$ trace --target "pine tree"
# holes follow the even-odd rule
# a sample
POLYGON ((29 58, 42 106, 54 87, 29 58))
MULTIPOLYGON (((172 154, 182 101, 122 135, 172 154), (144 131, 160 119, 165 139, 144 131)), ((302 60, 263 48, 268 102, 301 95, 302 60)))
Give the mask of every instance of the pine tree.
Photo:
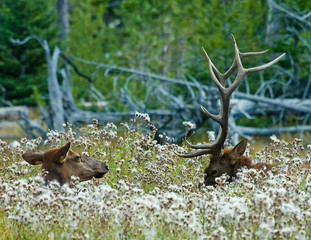
POLYGON ((32 96, 33 91, 33 87, 37 87, 41 94, 47 92, 47 85, 45 64, 45 56, 43 51, 38 42, 33 41, 21 46, 16 46, 10 42, 10 38, 19 39, 23 39, 31 35, 36 35, 49 41, 50 47, 56 44, 58 32, 56 22, 56 10, 51 1, 43 0, 5 0, 0 3, 0 83, 6 90, 6 99, 11 101, 15 104, 35 104, 35 100, 32 96))

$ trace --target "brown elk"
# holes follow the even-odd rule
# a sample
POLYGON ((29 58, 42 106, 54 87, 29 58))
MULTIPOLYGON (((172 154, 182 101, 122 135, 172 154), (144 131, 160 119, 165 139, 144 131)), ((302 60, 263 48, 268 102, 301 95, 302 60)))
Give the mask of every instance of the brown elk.
POLYGON ((43 153, 39 152, 29 152, 22 155, 23 159, 32 165, 42 165, 42 170, 47 173, 42 175, 46 181, 57 180, 61 185, 69 182, 72 176, 80 177, 79 178, 80 181, 84 181, 92 179, 93 177, 97 178, 101 178, 109 171, 108 167, 104 162, 93 159, 89 157, 83 156, 79 153, 73 152, 70 148, 70 143, 58 148, 51 149, 43 153))
POLYGON ((247 139, 243 140, 232 149, 227 149, 223 151, 222 148, 228 135, 229 127, 230 96, 248 74, 261 71, 271 66, 282 58, 286 54, 284 53, 270 62, 260 66, 249 68, 244 68, 241 61, 243 58, 261 55, 267 51, 241 53, 238 48, 237 44, 233 35, 232 37, 235 53, 235 57, 233 62, 229 69, 223 74, 219 72, 212 62, 203 47, 203 50, 209 65, 209 70, 213 81, 216 85, 220 94, 221 108, 219 114, 216 115, 212 114, 201 105, 201 108, 205 115, 217 122, 220 126, 216 139, 211 142, 203 144, 193 145, 186 140, 186 142, 191 148, 196 149, 195 151, 183 154, 176 153, 178 156, 187 158, 200 156, 206 154, 210 154, 211 156, 209 166, 204 170, 205 176, 204 181, 205 185, 215 185, 215 179, 223 174, 227 174, 229 177, 229 181, 232 181, 238 171, 242 167, 260 169, 267 171, 271 169, 272 165, 260 163, 253 165, 251 159, 243 155, 247 145, 247 139), (235 80, 230 86, 226 87, 226 82, 229 77, 237 69, 237 74, 235 80))

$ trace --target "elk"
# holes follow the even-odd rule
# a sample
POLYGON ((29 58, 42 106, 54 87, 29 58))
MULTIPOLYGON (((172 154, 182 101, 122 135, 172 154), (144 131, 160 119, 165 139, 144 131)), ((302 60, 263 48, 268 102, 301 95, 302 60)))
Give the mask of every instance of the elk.
POLYGON ((216 139, 208 143, 194 145, 186 140, 189 147, 196 150, 191 152, 182 154, 176 153, 180 157, 188 158, 200 156, 206 154, 211 154, 209 166, 205 170, 204 185, 215 185, 215 179, 223 174, 227 174, 230 182, 236 177, 236 174, 242 167, 260 169, 267 171, 271 169, 272 165, 262 163, 254 164, 253 166, 251 159, 243 155, 247 146, 247 139, 244 139, 232 149, 228 149, 222 150, 223 146, 228 135, 229 127, 230 97, 236 88, 240 85, 243 80, 249 73, 253 73, 261 71, 271 66, 280 60, 285 54, 284 53, 270 62, 260 66, 249 68, 244 68, 241 60, 248 57, 257 56, 267 52, 267 50, 259 52, 251 52, 241 53, 238 48, 236 41, 233 35, 231 35, 234 47, 235 57, 233 63, 225 73, 221 74, 214 65, 203 47, 203 51, 208 62, 210 74, 213 81, 216 85, 220 96, 221 108, 219 114, 215 115, 210 113, 207 109, 201 106, 203 113, 208 117, 217 122, 220 126, 216 139), (230 75, 236 71, 237 69, 237 74, 234 81, 230 86, 226 87, 226 82, 230 75))
POLYGON ((89 157, 83 156, 79 153, 70 150, 70 142, 66 143, 63 147, 51 149, 43 153, 39 152, 30 152, 22 154, 22 158, 30 164, 33 165, 42 165, 42 170, 47 174, 42 174, 47 184, 49 181, 56 180, 62 185, 69 182, 72 176, 80 177, 79 178, 80 181, 84 181, 92 179, 93 177, 98 178, 102 178, 109 170, 108 166, 104 162, 93 159, 89 157))

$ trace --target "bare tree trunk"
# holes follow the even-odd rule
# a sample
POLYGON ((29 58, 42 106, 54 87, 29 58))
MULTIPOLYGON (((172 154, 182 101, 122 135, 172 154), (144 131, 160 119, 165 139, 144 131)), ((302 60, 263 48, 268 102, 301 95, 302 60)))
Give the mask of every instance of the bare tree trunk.
POLYGON ((62 130, 64 121, 64 112, 62 100, 62 95, 58 81, 57 74, 58 61, 60 53, 60 49, 57 47, 55 47, 52 58, 51 57, 49 51, 46 50, 49 49, 49 48, 46 41, 43 42, 46 43, 46 48, 44 48, 46 51, 46 55, 48 70, 48 88, 51 110, 52 110, 53 128, 54 129, 59 131, 62 130))
POLYGON ((58 64, 59 57, 61 52, 59 48, 55 47, 52 57, 51 54, 50 49, 47 41, 36 36, 30 36, 25 39, 21 41, 19 40, 11 39, 11 42, 22 45, 33 39, 37 40, 45 51, 47 65, 48 75, 48 90, 50 103, 51 111, 52 126, 48 127, 59 131, 63 129, 63 123, 65 122, 64 115, 64 110, 62 100, 62 93, 59 85, 57 76, 58 64))
POLYGON ((57 0, 57 4, 58 18, 58 23, 61 27, 61 31, 59 37, 60 38, 68 34, 69 30, 69 22, 68 5, 68 0, 57 0))
MULTIPOLYGON (((201 105, 210 110, 210 112, 216 114, 219 110, 219 101, 217 97, 215 99, 216 88, 199 83, 194 77, 187 76, 190 81, 170 78, 159 75, 116 66, 109 65, 85 60, 75 57, 73 58, 85 64, 96 66, 96 68, 106 69, 105 74, 116 72, 121 72, 129 75, 125 84, 121 92, 120 101, 124 102, 128 108, 128 112, 109 112, 109 111, 98 113, 80 110, 76 105, 73 97, 71 93, 69 64, 77 74, 91 83, 92 79, 88 76, 80 72, 74 62, 61 52, 57 46, 51 55, 47 41, 34 36, 31 36, 22 41, 10 39, 13 43, 24 44, 32 39, 37 39, 45 51, 48 69, 48 79, 50 106, 51 113, 45 115, 49 129, 62 130, 62 125, 66 120, 75 125, 82 123, 91 123, 93 118, 100 120, 101 124, 108 121, 118 121, 125 117, 134 117, 135 111, 148 113, 159 130, 158 134, 165 131, 170 137, 174 137, 176 142, 179 142, 185 133, 181 128, 181 122, 191 120, 199 128, 207 119, 206 115, 201 111, 201 105), (146 86, 146 98, 142 101, 132 97, 128 88, 130 80, 142 81, 146 86), (175 95, 166 86, 170 84, 182 85, 189 91, 189 95, 175 95), (148 102, 149 95, 153 95, 162 106, 160 109, 148 109, 148 102), (58 71, 58 62, 60 55, 66 62, 65 68, 58 71), (63 78, 63 84, 61 90, 57 77, 57 72, 60 72, 63 78), (157 80, 157 83, 147 83, 152 79, 157 80)), ((246 135, 256 135, 277 134, 285 132, 299 132, 310 131, 311 127, 306 125, 309 120, 311 112, 311 99, 306 97, 302 99, 296 98, 285 98, 273 99, 273 94, 270 94, 272 98, 265 97, 265 89, 270 87, 273 81, 263 83, 256 94, 236 92, 232 101, 230 128, 232 129, 232 134, 246 135), (256 116, 277 116, 281 120, 284 114, 292 114, 296 115, 298 119, 304 118, 302 126, 288 127, 280 122, 279 126, 285 126, 282 128, 252 128, 244 126, 237 126, 236 121, 241 118, 253 119, 256 116)), ((308 96, 309 88, 307 85, 305 95, 308 96)), ((218 129, 214 125, 213 130, 218 129)))

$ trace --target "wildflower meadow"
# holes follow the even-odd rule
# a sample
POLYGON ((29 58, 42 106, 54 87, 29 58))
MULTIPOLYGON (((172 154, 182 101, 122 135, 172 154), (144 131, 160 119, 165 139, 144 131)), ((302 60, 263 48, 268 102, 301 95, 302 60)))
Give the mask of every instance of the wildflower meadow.
POLYGON ((269 143, 261 150, 251 155, 253 162, 264 162, 276 164, 274 168, 266 174, 262 171, 243 169, 234 182, 228 183, 225 176, 220 177, 216 187, 203 185, 203 172, 209 161, 209 156, 204 156, 188 159, 178 157, 174 152, 185 152, 189 151, 186 145, 174 145, 170 138, 164 134, 160 136, 166 144, 159 144, 154 139, 155 127, 150 124, 149 115, 137 114, 131 122, 116 125, 109 123, 103 127, 98 125, 96 120, 90 125, 74 130, 70 124, 66 124, 62 132, 50 131, 47 139, 23 139, 10 143, 0 140, 0 239, 311 239, 311 171, 310 167, 311 147, 297 138, 289 143, 272 136, 269 143), (90 157, 106 162, 110 169, 104 178, 81 182, 73 176, 71 183, 61 186, 56 181, 44 186, 40 166, 31 166, 20 157, 26 151, 45 151, 51 148, 60 146, 67 142, 71 142, 72 149, 90 157), (147 128, 152 130, 148 132, 142 130, 147 128))

